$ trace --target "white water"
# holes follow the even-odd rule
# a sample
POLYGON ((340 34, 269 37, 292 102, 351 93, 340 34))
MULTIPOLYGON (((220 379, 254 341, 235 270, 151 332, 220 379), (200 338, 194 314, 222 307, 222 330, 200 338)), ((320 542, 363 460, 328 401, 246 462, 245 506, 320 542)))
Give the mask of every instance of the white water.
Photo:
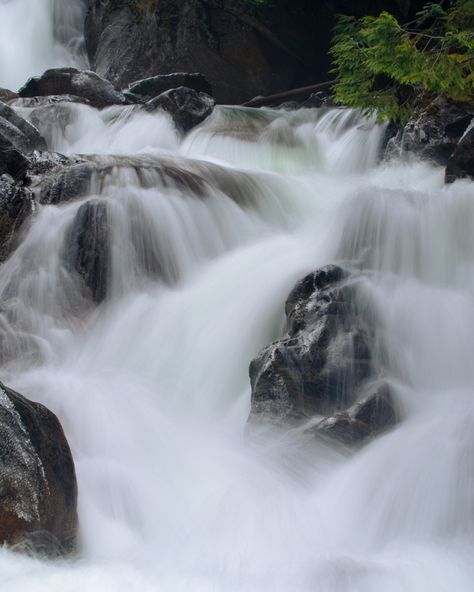
POLYGON ((82 47, 82 31, 85 7, 80 0, 0 0, 0 86, 15 91, 26 82, 29 77, 39 75, 48 68, 63 66, 85 67, 87 63, 82 47))
POLYGON ((1 592, 123 592, 227 591, 250 592, 472 592, 474 537, 474 184, 466 181, 444 187, 442 170, 422 163, 397 161, 377 165, 377 153, 383 130, 349 112, 302 111, 293 113, 222 108, 181 142, 165 115, 144 115, 129 107, 96 112, 87 106, 50 107, 72 111, 63 130, 58 117, 45 118, 44 129, 53 150, 95 154, 94 162, 121 164, 93 183, 90 197, 57 206, 42 206, 22 245, 0 271, 2 351, 12 354, 1 379, 59 414, 76 461, 80 495, 81 550, 77 559, 47 563, 0 550, 1 592), (250 398, 248 364, 259 349, 284 331, 283 304, 294 283, 307 272, 337 260, 357 260, 370 270, 364 282, 364 297, 377 319, 386 373, 394 385, 403 417, 399 427, 355 453, 321 444, 296 431, 246 427, 250 398), (107 203, 113 249, 108 301, 92 309, 62 264, 62 243, 78 207, 92 197, 107 203), (159 171, 171 165, 198 177, 199 187, 165 181, 159 171), (161 279, 145 272, 145 259, 156 257, 164 273, 161 279), (120 160, 110 160, 106 153, 120 154, 120 160))

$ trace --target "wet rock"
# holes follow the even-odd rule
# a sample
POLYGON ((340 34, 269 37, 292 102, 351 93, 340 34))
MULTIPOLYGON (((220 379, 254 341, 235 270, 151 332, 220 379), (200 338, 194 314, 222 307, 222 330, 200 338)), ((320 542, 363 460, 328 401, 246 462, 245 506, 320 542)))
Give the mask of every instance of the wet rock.
POLYGON ((0 135, 7 138, 13 145, 18 150, 27 154, 35 150, 47 150, 46 143, 36 127, 16 113, 11 107, 0 101, 0 135))
POLYGON ((349 272, 337 265, 328 265, 308 275, 297 283, 286 301, 287 335, 262 350, 249 366, 252 389, 250 420, 269 420, 290 425, 311 424, 305 431, 317 436, 335 439, 347 445, 359 445, 394 426, 399 419, 391 387, 383 378, 383 368, 379 367, 380 350, 375 357, 375 332, 374 321, 359 294, 360 272, 349 272))
POLYGON ((471 121, 474 115, 474 110, 467 105, 450 102, 438 97, 432 104, 431 107, 411 120, 399 131, 397 135, 388 142, 386 151, 389 156, 394 153, 405 152, 411 152, 424 159, 430 160, 437 164, 445 166, 471 121))
POLYGON ((17 98, 18 97, 17 93, 14 92, 8 89, 0 88, 0 101, 7 102, 11 101, 17 98))
POLYGON ((110 242, 106 203, 99 200, 89 200, 80 207, 66 236, 64 247, 64 255, 65 267, 71 272, 75 273, 80 277, 85 288, 94 302, 99 303, 106 298, 110 263, 110 242))
POLYGON ((166 91, 180 87, 185 87, 190 88, 198 92, 202 92, 212 96, 212 87, 203 75, 196 73, 185 73, 179 72, 166 75, 160 75, 140 80, 129 85, 125 92, 127 96, 131 95, 144 100, 149 100, 161 94, 166 91))
POLYGON ((0 175, 7 174, 18 180, 24 179, 29 165, 29 161, 27 157, 14 147, 12 143, 0 133, 0 175))
POLYGON ((471 127, 463 137, 456 147, 447 164, 445 176, 445 180, 448 184, 458 179, 467 178, 474 179, 474 125, 471 124, 471 127))
POLYGON ((13 178, 9 175, 0 175, 0 262, 4 261, 15 248, 19 236, 19 232, 32 210, 32 196, 29 191, 24 188, 21 183, 15 182, 13 178))
POLYGON ((398 420, 398 416, 389 385, 385 381, 371 385, 364 389, 361 400, 345 411, 326 418, 310 431, 316 435, 330 437, 349 445, 360 444, 373 437, 395 426, 398 420))
POLYGON ((55 204, 64 203, 88 195, 90 192, 92 177, 96 169, 91 163, 82 162, 76 163, 67 161, 54 168, 41 178, 40 182, 39 199, 40 203, 47 204, 55 204))
POLYGON ((112 83, 102 78, 95 73, 90 71, 82 71, 75 68, 58 68, 48 70, 39 77, 31 78, 19 91, 19 97, 55 96, 60 95, 76 96, 86 99, 93 106, 100 109, 108 106, 124 104, 126 101, 122 93, 116 89, 112 83))
POLYGON ((44 406, 30 401, 0 383, 0 543, 51 555, 68 553, 74 550, 77 536, 77 488, 74 465, 70 449, 61 426, 56 416, 44 406))
POLYGON ((242 103, 257 95, 267 95, 329 79, 330 60, 329 51, 336 14, 349 14, 357 17, 369 14, 377 15, 385 9, 407 22, 415 18, 424 0, 370 0, 335 0, 320 2, 305 0, 278 2, 251 2, 247 0, 184 0, 176 1, 150 0, 139 2, 135 0, 95 0, 90 2, 85 24, 86 44, 92 68, 101 75, 123 87, 137 79, 175 72, 200 72, 210 81, 217 103, 242 103))
POLYGON ((215 104, 214 99, 207 94, 184 87, 180 87, 165 92, 145 104, 145 109, 149 111, 154 111, 158 109, 162 109, 171 115, 174 121, 176 126, 181 132, 185 133, 206 119, 213 111, 215 104))
POLYGON ((295 286, 286 303, 287 333, 284 337, 263 349, 250 365, 250 374, 252 389, 252 415, 268 415, 283 419, 300 419, 317 415, 328 415, 351 406, 357 399, 359 387, 373 375, 371 343, 373 339, 371 324, 364 317, 357 303, 357 280, 340 267, 331 265, 308 275, 295 286))
MULTIPOLYGON (((278 27, 278 32, 272 31, 253 14, 255 10, 242 0, 165 2, 155 0, 139 6, 134 0, 125 0, 119 3, 109 0, 92 2, 85 23, 86 44, 92 67, 101 75, 122 86, 141 78, 176 72, 202 72, 213 86, 218 102, 243 102, 256 93, 266 94, 294 86, 293 79, 309 74, 305 70, 305 50, 301 49, 303 34, 299 32, 299 48, 295 34, 291 41, 291 48, 286 47, 286 35, 291 17, 287 15, 285 26, 278 27)), ((307 22, 298 14, 294 18, 301 22, 307 22)), ((309 41, 309 25, 304 34, 309 41)), ((313 52, 313 48, 308 42, 308 50, 313 52)))

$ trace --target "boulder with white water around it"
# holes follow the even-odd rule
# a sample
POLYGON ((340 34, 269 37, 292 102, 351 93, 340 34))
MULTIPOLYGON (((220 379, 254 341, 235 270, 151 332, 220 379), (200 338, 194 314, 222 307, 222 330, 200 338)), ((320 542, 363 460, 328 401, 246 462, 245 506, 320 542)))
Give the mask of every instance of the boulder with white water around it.
POLYGON ((78 522, 77 515, 77 487, 73 457, 58 418, 43 405, 31 401, 0 383, 0 542, 17 548, 49 555, 60 555, 72 552, 75 548, 78 522))
POLYGON ((83 70, 79 70, 75 68, 68 67, 66 68, 60 68, 50 69, 44 72, 41 76, 30 78, 26 84, 20 89, 18 93, 20 97, 30 97, 56 95, 68 95, 78 97, 85 99, 93 106, 100 109, 108 106, 125 104, 126 100, 123 94, 110 82, 102 78, 92 71, 83 70))
POLYGON ((359 444, 370 438, 391 428, 397 423, 397 412, 389 386, 386 382, 381 381, 367 386, 361 399, 347 410, 326 418, 308 431, 319 436, 326 436, 340 441, 349 445, 359 444))
POLYGON ((185 133, 197 125, 201 123, 212 114, 215 104, 214 98, 205 93, 196 91, 190 88, 184 87, 179 87, 165 92, 145 103, 145 110, 152 112, 161 109, 165 111, 171 115, 178 130, 185 133))
POLYGON ((65 267, 72 273, 77 274, 85 291, 85 296, 90 296, 95 303, 101 303, 106 298, 110 263, 110 237, 107 212, 107 205, 104 201, 96 200, 89 200, 79 208, 66 236, 64 247, 64 255, 65 267))
POLYGON ((319 417, 321 421, 315 432, 330 435, 346 443, 360 442, 396 424, 396 413, 389 386, 384 382, 377 388, 374 383, 381 373, 375 362, 373 353, 375 337, 372 319, 359 304, 358 295, 359 276, 335 265, 329 265, 310 274, 296 284, 286 303, 287 333, 284 337, 264 348, 252 362, 250 366, 252 393, 251 420, 268 418, 274 421, 296 424, 319 417))

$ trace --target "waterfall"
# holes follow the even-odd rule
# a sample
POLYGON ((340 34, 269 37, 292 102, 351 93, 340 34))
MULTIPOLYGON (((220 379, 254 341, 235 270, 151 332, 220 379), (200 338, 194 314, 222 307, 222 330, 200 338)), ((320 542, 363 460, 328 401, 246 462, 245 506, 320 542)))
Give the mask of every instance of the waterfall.
POLYGON ((66 66, 86 67, 87 62, 82 44, 83 32, 82 34, 85 6, 81 0, 0 0, 0 86, 15 91, 31 76, 40 75, 47 68, 66 66))
MULTIPOLYGON (((51 149, 79 157, 88 176, 86 195, 52 204, 44 198, 17 249, 0 269, 0 342, 2 346, 2 381, 46 405, 59 416, 73 451, 79 483, 80 552, 72 560, 45 562, 0 549, 2 592, 124 591, 347 592, 471 592, 474 579, 474 364, 474 184, 466 180, 445 186, 442 168, 410 159, 379 162, 385 127, 350 110, 324 108, 294 111, 219 106, 210 118, 182 140, 165 113, 145 113, 134 105, 97 110, 85 105, 65 103, 40 107, 21 107, 21 113, 39 126, 51 149), (355 452, 313 438, 302 430, 247 423, 250 405, 249 363, 259 350, 285 332, 284 302, 296 281, 325 264, 355 262, 363 275, 358 299, 377 319, 378 356, 395 394, 402 420, 395 428, 355 452)), ((19 17, 27 5, 45 22, 38 39, 56 45, 50 18, 53 2, 0 2, 0 10, 19 17)), ((22 51, 26 63, 13 72, 34 73, 32 36, 22 51)))

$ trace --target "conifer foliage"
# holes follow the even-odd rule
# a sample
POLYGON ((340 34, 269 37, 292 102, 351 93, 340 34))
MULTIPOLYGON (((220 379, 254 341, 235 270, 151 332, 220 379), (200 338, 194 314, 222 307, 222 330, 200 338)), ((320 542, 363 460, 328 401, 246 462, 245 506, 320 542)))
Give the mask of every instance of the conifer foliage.
POLYGON ((417 20, 403 25, 391 14, 383 12, 377 17, 367 16, 360 19, 341 15, 338 20, 331 50, 337 82, 334 88, 335 101, 350 107, 361 108, 367 112, 376 111, 380 119, 387 118, 396 122, 405 122, 416 107, 428 102, 431 97, 440 95, 455 101, 474 103, 474 0, 455 0, 451 2, 428 3, 417 15, 417 20))

